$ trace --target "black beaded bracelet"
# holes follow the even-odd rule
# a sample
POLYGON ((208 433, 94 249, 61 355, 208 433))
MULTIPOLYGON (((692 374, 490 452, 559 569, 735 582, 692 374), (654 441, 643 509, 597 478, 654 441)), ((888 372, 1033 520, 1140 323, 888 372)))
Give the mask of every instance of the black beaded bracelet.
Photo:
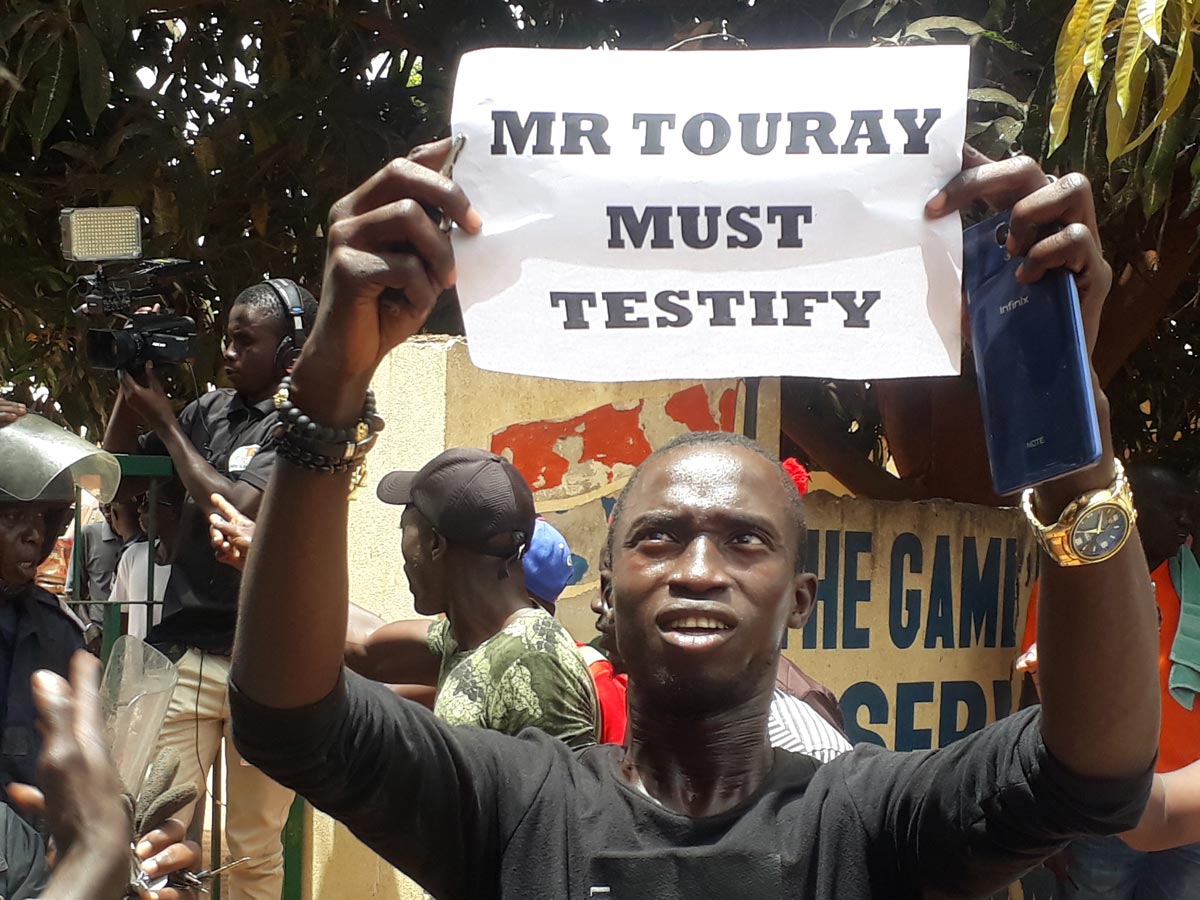
POLYGON ((285 436, 277 445, 277 454, 294 465, 301 468, 328 473, 339 473, 355 470, 361 463, 364 455, 343 459, 312 453, 285 436))
POLYGON ((376 403, 374 393, 368 389, 359 419, 354 426, 339 428, 324 426, 314 421, 292 402, 291 397, 291 375, 283 377, 274 397, 275 407, 288 431, 306 439, 326 444, 360 443, 366 436, 379 430, 376 424, 376 403))

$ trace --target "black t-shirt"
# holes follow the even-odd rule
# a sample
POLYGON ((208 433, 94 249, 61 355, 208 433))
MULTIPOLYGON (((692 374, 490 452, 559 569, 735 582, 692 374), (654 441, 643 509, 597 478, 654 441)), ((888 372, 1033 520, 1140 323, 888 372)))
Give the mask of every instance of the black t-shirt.
MULTIPOLYGON (((208 524, 200 509, 190 498, 181 512, 177 548, 165 593, 162 621, 147 634, 147 641, 155 646, 178 643, 217 653, 229 653, 233 643, 240 575, 235 569, 217 562, 210 541, 208 524)), ((184 408, 179 417, 179 425, 202 456, 223 476, 265 490, 275 458, 275 447, 270 435, 279 418, 271 399, 249 406, 231 389, 220 389, 207 393, 184 408)), ((163 454, 167 451, 155 434, 142 435, 142 452, 163 454)))
POLYGON ((48 885, 50 874, 41 837, 5 803, 0 802, 0 896, 6 900, 29 900, 40 896, 48 885))
POLYGON ((37 761, 41 746, 41 736, 36 726, 37 717, 32 696, 30 677, 39 669, 49 669, 67 678, 71 656, 85 645, 79 623, 60 604, 57 597, 35 584, 30 584, 4 600, 6 623, 2 628, 11 629, 6 639, 0 642, 0 668, 6 673, 3 700, 3 717, 0 721, 0 789, 14 781, 37 784, 37 761))
POLYGON ((624 748, 604 744, 575 755, 564 745, 531 728, 516 738, 469 727, 447 727, 425 709, 349 672, 335 690, 318 704, 288 711, 262 707, 230 686, 235 742, 246 760, 345 824, 364 842, 439 898, 543 898, 547 900, 695 900, 699 898, 810 898, 824 900, 983 896, 1007 884, 1075 836, 1123 831, 1136 824, 1149 792, 1153 772, 1121 782, 1078 778, 1063 768, 1043 747, 1039 709, 1026 710, 942 750, 898 754, 865 744, 824 766, 807 756, 776 750, 772 772, 756 794, 734 810, 709 818, 690 818, 667 811, 620 780, 617 770, 624 748))

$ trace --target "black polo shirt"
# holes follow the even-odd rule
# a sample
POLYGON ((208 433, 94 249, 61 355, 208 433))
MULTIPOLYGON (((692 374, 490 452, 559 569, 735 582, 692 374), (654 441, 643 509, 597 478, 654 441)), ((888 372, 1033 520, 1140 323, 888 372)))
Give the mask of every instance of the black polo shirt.
MULTIPOLYGON (((211 652, 228 653, 232 648, 241 573, 217 561, 210 541, 208 523, 200 508, 189 498, 182 511, 177 547, 165 593, 162 621, 147 634, 147 641, 153 645, 183 644, 211 652)), ((265 490, 275 459, 275 447, 270 435, 279 418, 271 399, 250 406, 232 389, 220 389, 209 392, 186 407, 179 416, 179 424, 197 450, 219 472, 233 481, 249 483, 259 490, 265 490)), ((150 434, 142 436, 142 452, 164 454, 166 449, 156 435, 150 434)))

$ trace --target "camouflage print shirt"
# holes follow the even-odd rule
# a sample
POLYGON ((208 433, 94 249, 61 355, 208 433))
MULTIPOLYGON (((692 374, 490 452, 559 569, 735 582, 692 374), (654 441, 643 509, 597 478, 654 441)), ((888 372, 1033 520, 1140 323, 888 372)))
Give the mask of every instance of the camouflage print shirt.
POLYGON ((567 630, 544 610, 531 608, 520 612, 506 627, 470 652, 460 651, 446 619, 435 623, 428 632, 429 648, 441 658, 435 714, 451 725, 473 725, 515 735, 526 727, 536 727, 577 750, 598 742, 597 705, 591 677, 567 630))

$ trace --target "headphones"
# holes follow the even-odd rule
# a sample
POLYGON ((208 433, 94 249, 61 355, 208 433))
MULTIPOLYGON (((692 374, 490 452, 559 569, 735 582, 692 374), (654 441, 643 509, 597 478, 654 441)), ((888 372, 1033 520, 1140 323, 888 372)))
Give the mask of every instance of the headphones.
POLYGON ((284 278, 272 278, 262 282, 270 287, 282 305, 285 323, 291 321, 291 333, 282 338, 275 355, 276 366, 289 371, 301 351, 307 336, 303 319, 303 305, 299 289, 294 281, 284 278))

